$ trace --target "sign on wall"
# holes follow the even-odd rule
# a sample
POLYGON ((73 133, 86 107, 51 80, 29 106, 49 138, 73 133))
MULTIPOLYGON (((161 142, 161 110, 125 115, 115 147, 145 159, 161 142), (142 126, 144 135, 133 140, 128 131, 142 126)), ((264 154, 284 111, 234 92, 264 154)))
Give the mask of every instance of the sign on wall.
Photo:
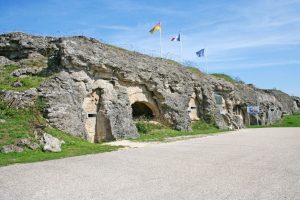
POLYGON ((259 106, 247 106, 247 113, 254 115, 260 114, 259 113, 259 106))

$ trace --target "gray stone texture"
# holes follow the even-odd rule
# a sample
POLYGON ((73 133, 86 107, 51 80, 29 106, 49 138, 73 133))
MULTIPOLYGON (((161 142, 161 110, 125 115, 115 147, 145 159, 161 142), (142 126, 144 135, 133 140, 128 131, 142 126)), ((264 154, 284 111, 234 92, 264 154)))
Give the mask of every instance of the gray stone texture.
POLYGON ((1 148, 1 153, 5 153, 18 152, 22 152, 23 150, 24 149, 13 144, 9 144, 11 145, 6 145, 2 147, 1 148))
POLYGON ((45 133, 43 135, 42 141, 43 139, 43 146, 44 144, 43 149, 44 151, 57 152, 61 152, 61 144, 65 143, 64 142, 59 140, 58 138, 52 136, 52 135, 45 133))
POLYGON ((250 85, 237 82, 230 82, 205 74, 197 76, 182 65, 173 61, 149 56, 108 45, 91 38, 79 36, 58 38, 34 36, 23 33, 0 34, 0 64, 12 62, 21 67, 13 73, 16 77, 23 74, 34 74, 33 69, 55 71, 56 75, 52 76, 35 91, 17 92, 8 91, 2 92, 3 99, 14 102, 14 106, 21 107, 32 105, 33 99, 40 95, 46 102, 46 117, 52 126, 76 136, 87 138, 86 126, 87 114, 83 107, 84 99, 94 91, 101 91, 97 113, 102 120, 97 128, 103 131, 109 131, 111 135, 95 135, 96 141, 137 137, 138 134, 133 122, 131 104, 126 89, 128 85, 143 86, 153 98, 159 111, 159 121, 169 125, 178 130, 185 131, 191 130, 191 122, 188 111, 190 98, 194 95, 199 116, 203 120, 214 123, 221 128, 238 129, 257 120, 245 112, 248 105, 259 105, 261 110, 258 120, 260 124, 270 124, 280 119, 283 114, 292 114, 297 112, 300 103, 299 99, 290 96, 280 91, 274 90, 262 90, 250 85), (221 96, 223 100, 223 107, 217 104, 215 97, 216 94, 221 96))
POLYGON ((0 91, 0 94, 1 100, 7 101, 11 107, 12 106, 18 108, 24 108, 33 106, 36 99, 38 95, 37 90, 38 89, 33 88, 22 92, 14 91, 0 91))

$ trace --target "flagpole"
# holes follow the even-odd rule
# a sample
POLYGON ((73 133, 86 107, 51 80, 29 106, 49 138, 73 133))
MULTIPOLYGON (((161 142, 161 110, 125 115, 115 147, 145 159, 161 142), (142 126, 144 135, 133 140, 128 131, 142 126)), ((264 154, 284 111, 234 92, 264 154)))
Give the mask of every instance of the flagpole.
POLYGON ((162 24, 160 23, 161 28, 160 29, 160 56, 162 59, 162 24))
POLYGON ((183 61, 182 52, 182 35, 180 31, 179 35, 180 33, 180 55, 181 63, 183 61))
POLYGON ((204 54, 205 59, 204 57, 205 61, 206 73, 207 74, 208 74, 208 70, 207 61, 207 51, 205 47, 205 56, 204 54))

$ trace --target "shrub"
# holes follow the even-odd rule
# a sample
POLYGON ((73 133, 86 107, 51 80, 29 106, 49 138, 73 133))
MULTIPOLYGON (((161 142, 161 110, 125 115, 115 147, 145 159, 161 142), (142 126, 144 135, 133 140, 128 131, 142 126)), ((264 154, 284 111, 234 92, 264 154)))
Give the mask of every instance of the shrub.
POLYGON ((145 134, 149 133, 154 130, 161 129, 164 127, 160 124, 156 124, 144 121, 138 121, 137 123, 136 121, 136 126, 139 133, 145 134))

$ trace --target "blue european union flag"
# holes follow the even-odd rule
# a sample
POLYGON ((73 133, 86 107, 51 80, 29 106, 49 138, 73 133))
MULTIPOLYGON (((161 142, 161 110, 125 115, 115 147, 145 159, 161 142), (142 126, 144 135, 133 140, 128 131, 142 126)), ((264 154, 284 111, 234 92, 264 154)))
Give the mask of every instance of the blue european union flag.
POLYGON ((204 50, 206 49, 201 49, 200 51, 196 52, 196 55, 199 57, 203 57, 204 55, 204 50))
POLYGON ((181 41, 181 36, 179 32, 177 39, 177 41, 181 41))

